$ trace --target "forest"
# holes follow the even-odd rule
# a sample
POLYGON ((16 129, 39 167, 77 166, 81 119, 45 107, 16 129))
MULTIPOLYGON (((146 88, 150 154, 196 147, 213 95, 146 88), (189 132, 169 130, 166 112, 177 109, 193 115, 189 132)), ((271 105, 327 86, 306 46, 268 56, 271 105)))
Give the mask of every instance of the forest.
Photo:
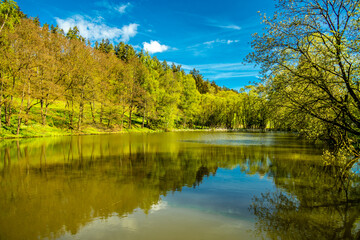
POLYGON ((264 105, 267 101, 255 87, 248 87, 240 92, 216 85, 213 81, 205 80, 199 71, 194 69, 187 74, 180 66, 170 65, 142 51, 136 51, 132 46, 121 42, 115 45, 106 39, 93 43, 81 36, 77 26, 66 32, 56 26, 41 25, 39 19, 26 16, 15 2, 6 0, 1 2, 0 19, 1 28, 0 33, 0 123, 1 135, 26 135, 30 126, 49 126, 48 130, 61 129, 80 133, 89 129, 118 130, 137 128, 145 128, 155 130, 170 130, 176 128, 265 128, 267 124, 264 105))

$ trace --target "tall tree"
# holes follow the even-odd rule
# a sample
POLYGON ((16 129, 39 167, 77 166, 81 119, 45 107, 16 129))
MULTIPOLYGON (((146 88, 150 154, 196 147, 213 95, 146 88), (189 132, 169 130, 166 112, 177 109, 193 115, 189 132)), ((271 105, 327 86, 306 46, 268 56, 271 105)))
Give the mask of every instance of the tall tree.
POLYGON ((360 36, 359 27, 359 0, 332 0, 328 1, 316 0, 305 1, 301 0, 277 0, 278 12, 271 18, 264 17, 265 31, 263 35, 255 34, 253 44, 254 51, 248 59, 260 65, 267 84, 270 96, 276 99, 280 106, 292 109, 295 113, 302 113, 325 124, 329 124, 338 134, 338 142, 341 146, 351 137, 356 140, 360 134, 360 106, 359 73, 360 65, 358 60, 359 50, 358 40, 360 36))
MULTIPOLYGON (((46 24, 40 30, 39 34, 43 43, 42 47, 38 54, 39 56, 39 64, 35 82, 33 88, 35 91, 34 97, 40 102, 41 122, 45 126, 48 112, 48 107, 65 94, 66 87, 65 82, 67 71, 64 67, 64 62, 65 54, 64 50, 66 45, 66 41, 62 35, 57 31, 51 30, 51 32, 46 24)), ((33 105, 28 103, 27 113, 33 105)))
POLYGON ((28 89, 38 70, 39 64, 40 50, 42 47, 42 42, 40 36, 38 27, 33 20, 27 19, 23 19, 14 32, 8 34, 8 41, 10 44, 4 53, 3 59, 7 60, 4 71, 8 82, 2 85, 6 99, 4 103, 5 107, 5 117, 7 125, 10 126, 11 122, 11 117, 14 112, 14 109, 17 109, 17 134, 19 134, 20 129, 24 115, 23 113, 26 95, 29 94, 28 89), (14 99, 20 99, 20 103, 14 99))
POLYGON ((178 74, 179 74, 182 80, 181 87, 182 85, 182 92, 180 96, 179 108, 182 112, 182 117, 183 125, 184 129, 190 122, 190 126, 192 125, 193 121, 193 117, 197 115, 198 113, 198 105, 200 98, 200 94, 197 89, 195 81, 191 74, 185 76, 182 72, 174 71, 178 74))
POLYGON ((210 83, 209 82, 204 80, 203 76, 200 74, 199 70, 194 69, 190 71, 190 73, 193 77, 195 80, 196 86, 198 90, 201 94, 204 94, 209 92, 209 87, 210 83))
POLYGON ((0 36, 5 26, 10 29, 13 29, 16 23, 19 23, 20 19, 24 16, 20 11, 19 8, 15 2, 11 0, 4 0, 0 1, 0 36))

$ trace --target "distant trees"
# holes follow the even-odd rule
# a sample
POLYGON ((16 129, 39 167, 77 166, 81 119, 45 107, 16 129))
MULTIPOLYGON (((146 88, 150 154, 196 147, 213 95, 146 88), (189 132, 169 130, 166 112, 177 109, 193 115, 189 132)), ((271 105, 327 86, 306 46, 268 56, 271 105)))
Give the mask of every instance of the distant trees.
POLYGON ((209 92, 209 87, 210 83, 209 82, 204 80, 203 77, 198 70, 194 69, 190 71, 190 73, 193 77, 195 80, 196 86, 198 90, 201 94, 204 94, 209 92))

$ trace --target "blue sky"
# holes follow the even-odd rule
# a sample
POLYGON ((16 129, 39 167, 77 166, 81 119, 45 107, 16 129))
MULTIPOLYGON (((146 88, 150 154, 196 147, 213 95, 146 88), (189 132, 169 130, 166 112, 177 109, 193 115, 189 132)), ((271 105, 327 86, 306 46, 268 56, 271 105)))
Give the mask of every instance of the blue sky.
POLYGON ((76 0, 51 1, 45 0, 18 0, 18 4, 23 12, 29 16, 40 18, 41 23, 57 24, 67 32, 68 28, 77 25, 80 29, 81 35, 91 40, 92 42, 106 38, 115 43, 122 41, 132 45, 138 50, 145 49, 153 56, 171 63, 181 64, 184 70, 188 71, 194 68, 199 69, 206 79, 213 80, 219 85, 237 89, 257 80, 258 70, 251 65, 244 65, 243 60, 250 51, 251 34, 262 31, 261 20, 258 12, 270 14, 274 11, 274 0, 223 0, 219 1, 209 0, 186 0, 180 1, 158 0, 138 0, 134 1, 128 0, 98 0, 94 1, 76 0))

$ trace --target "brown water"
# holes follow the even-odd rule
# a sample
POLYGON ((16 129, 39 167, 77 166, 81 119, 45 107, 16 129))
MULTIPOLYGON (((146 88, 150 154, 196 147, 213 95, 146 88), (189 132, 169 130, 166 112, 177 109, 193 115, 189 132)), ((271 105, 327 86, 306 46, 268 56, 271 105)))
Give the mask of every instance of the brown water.
POLYGON ((323 168, 321 157, 322 150, 288 134, 280 133, 255 133, 179 132, 174 133, 132 134, 26 139, 18 141, 2 141, 0 148, 0 239, 164 239, 354 239, 360 236, 359 182, 357 173, 345 184, 339 184, 339 180, 323 168))

